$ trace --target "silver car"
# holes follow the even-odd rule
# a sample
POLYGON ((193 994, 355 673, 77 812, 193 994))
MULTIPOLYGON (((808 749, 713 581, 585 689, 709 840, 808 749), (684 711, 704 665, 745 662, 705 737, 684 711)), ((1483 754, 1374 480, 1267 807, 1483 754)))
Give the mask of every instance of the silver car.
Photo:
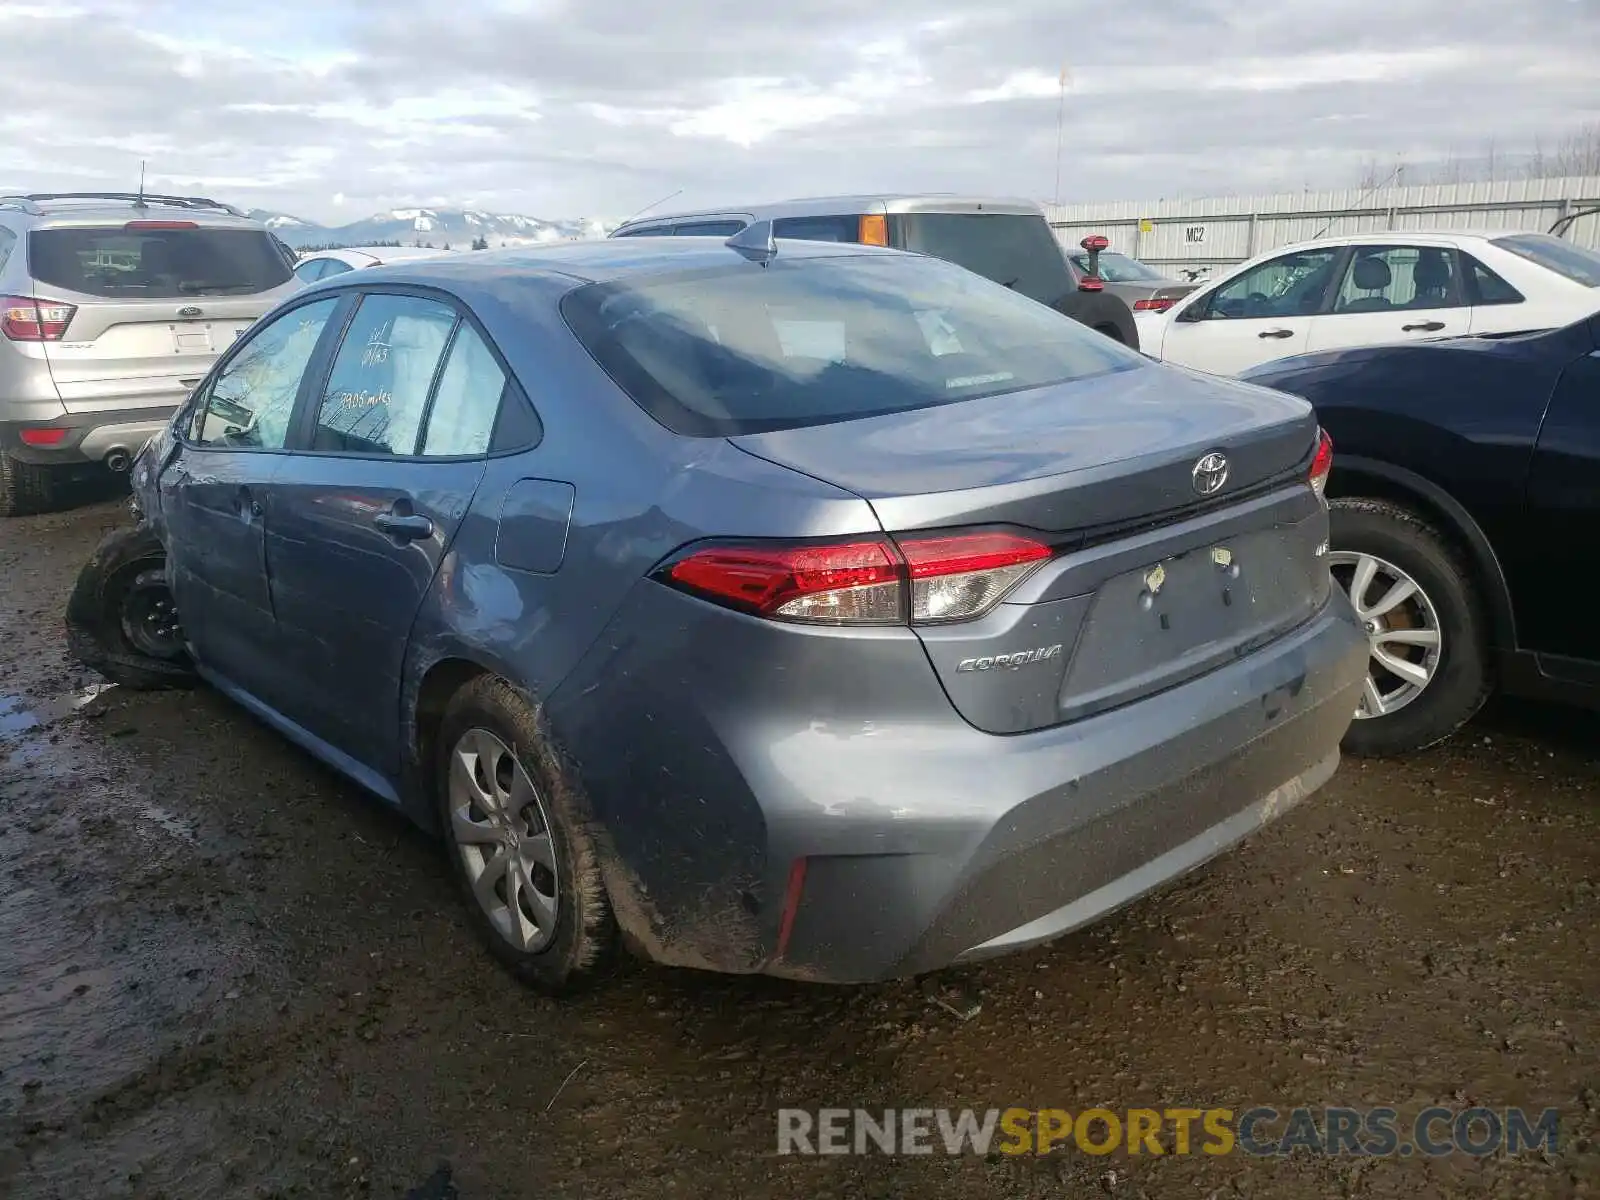
POLYGON ((71 193, 0 197, 0 517, 50 508, 60 482, 105 470, 124 471, 144 441, 159 430, 224 349, 260 315, 296 289, 290 258, 265 227, 231 207, 205 198, 123 193, 71 193))

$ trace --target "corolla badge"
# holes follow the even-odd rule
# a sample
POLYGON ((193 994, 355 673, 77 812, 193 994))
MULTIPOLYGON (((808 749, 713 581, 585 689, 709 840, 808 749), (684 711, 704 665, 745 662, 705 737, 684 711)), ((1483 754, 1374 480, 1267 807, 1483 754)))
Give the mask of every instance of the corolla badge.
POLYGON ((1228 479, 1229 465, 1227 457, 1218 450, 1206 454, 1196 461, 1191 472, 1191 478, 1195 491, 1202 496, 1214 494, 1222 488, 1228 479))
POLYGON ((1004 654, 962 659, 955 668, 959 672, 986 671, 998 668, 1016 668, 1035 663, 1059 658, 1064 650, 1061 642, 1048 646, 1004 654))

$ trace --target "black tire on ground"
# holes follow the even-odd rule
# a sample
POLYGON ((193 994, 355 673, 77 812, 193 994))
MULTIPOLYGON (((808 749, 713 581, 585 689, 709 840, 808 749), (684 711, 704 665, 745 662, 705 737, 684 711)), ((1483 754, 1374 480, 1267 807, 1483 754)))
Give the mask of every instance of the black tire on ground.
POLYGON ((1331 501, 1330 540, 1332 550, 1365 552, 1386 560, 1411 577, 1433 602, 1442 634, 1439 665, 1433 677, 1416 698, 1392 714, 1352 721, 1342 746, 1351 755, 1377 757, 1404 754, 1426 748, 1450 736, 1476 714, 1492 692, 1487 615, 1470 570, 1453 543, 1417 513, 1388 501, 1351 497, 1331 501))
POLYGON ((1140 345, 1137 324, 1128 305, 1118 297, 1108 292, 1091 292, 1073 291, 1056 304, 1060 312, 1137 351, 1140 345))
POLYGON ((0 450, 0 518, 28 515, 48 511, 54 500, 53 474, 50 467, 21 461, 0 450))
POLYGON ((81 570, 65 611, 69 648, 74 657, 117 684, 136 690, 155 690, 193 686, 197 679, 191 663, 182 651, 158 658, 132 643, 124 618, 126 605, 135 592, 152 592, 165 587, 165 551, 153 531, 145 524, 109 534, 81 570))
POLYGON ((451 873, 456 880, 471 924, 494 956, 522 983, 548 994, 572 993, 606 974, 616 961, 619 936, 604 884, 594 835, 569 764, 560 755, 539 714, 523 695, 501 678, 485 675, 464 686, 447 704, 436 741, 435 777, 440 823, 451 873), (540 950, 530 952, 511 945, 496 929, 473 893, 464 858, 453 835, 450 787, 451 760, 460 738, 473 729, 487 730, 509 748, 538 793, 554 848, 558 904, 554 938, 540 950))

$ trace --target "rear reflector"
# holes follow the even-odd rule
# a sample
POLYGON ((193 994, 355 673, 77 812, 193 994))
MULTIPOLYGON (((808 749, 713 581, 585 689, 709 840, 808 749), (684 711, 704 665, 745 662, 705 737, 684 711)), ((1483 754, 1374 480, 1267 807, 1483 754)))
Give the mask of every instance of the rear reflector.
POLYGON ((989 611, 1018 583, 1054 553, 1047 544, 1002 531, 901 538, 897 544, 880 539, 827 545, 711 545, 692 551, 657 573, 657 578, 677 588, 752 615, 777 620, 830 625, 880 625, 937 623, 973 619, 989 611))
POLYGON ((14 296, 0 297, 0 330, 9 340, 32 342, 61 341, 76 310, 76 306, 55 301, 14 296))
POLYGON ((861 216, 859 220, 858 239, 861 244, 886 247, 888 243, 886 217, 882 214, 867 214, 861 216))
POLYGON ((1136 300, 1133 306, 1133 311, 1151 311, 1158 312, 1165 311, 1176 303, 1176 297, 1151 297, 1136 300))
POLYGON ((808 859, 802 857, 793 860, 787 882, 776 943, 776 956, 782 958, 787 950, 799 904, 803 891, 808 859))
POLYGON ((62 428, 25 428, 19 431, 19 439, 26 445, 45 447, 60 445, 67 437, 69 430, 62 428))
POLYGON ((1333 444, 1327 432, 1319 427, 1317 445, 1309 471, 1309 482, 1318 496, 1324 496, 1333 461, 1333 444))
POLYGON ((171 220, 136 220, 125 223, 124 228, 126 232, 193 230, 198 229, 199 225, 193 221, 171 220))

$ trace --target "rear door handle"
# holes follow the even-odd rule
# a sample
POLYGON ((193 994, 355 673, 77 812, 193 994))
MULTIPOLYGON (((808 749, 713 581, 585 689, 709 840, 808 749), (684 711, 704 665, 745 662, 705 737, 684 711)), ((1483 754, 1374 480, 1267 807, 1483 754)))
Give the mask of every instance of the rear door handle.
POLYGON ((434 532, 433 522, 427 517, 422 515, 389 512, 378 515, 374 520, 376 527, 389 536, 403 542, 430 538, 434 532))
POLYGON ((1428 321, 1419 323, 1403 325, 1402 332, 1425 331, 1437 331, 1445 328, 1445 323, 1441 321, 1428 321))
POLYGON ((1275 329, 1263 331, 1258 334, 1258 338, 1267 339, 1280 339, 1294 336, 1294 331, 1287 329, 1275 329))

